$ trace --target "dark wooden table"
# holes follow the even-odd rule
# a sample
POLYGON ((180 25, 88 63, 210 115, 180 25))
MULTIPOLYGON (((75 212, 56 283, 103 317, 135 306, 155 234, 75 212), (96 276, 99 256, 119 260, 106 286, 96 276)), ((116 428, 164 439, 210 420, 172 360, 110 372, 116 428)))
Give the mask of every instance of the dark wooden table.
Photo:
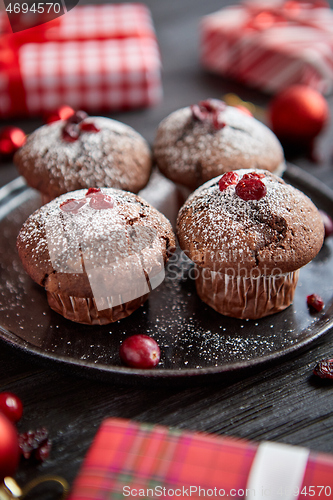
MULTIPOLYGON (((20 431, 44 426, 49 429, 53 444, 50 458, 41 465, 21 463, 16 477, 21 486, 37 475, 49 473, 63 475, 71 484, 77 474, 85 454, 102 420, 110 416, 120 417, 255 440, 271 440, 308 447, 314 450, 333 453, 333 384, 317 381, 311 374, 316 361, 333 355, 333 339, 331 332, 309 348, 270 366, 229 376, 189 387, 159 388, 124 386, 82 378, 60 370, 45 368, 35 360, 21 354, 4 344, 0 343, 0 391, 13 391, 23 400, 24 415, 18 426, 20 431)), ((146 0, 152 11, 163 59, 164 101, 153 109, 111 115, 134 127, 151 142, 157 125, 171 111, 209 96, 218 97, 231 91, 262 106, 268 105, 269 97, 239 85, 205 73, 200 67, 198 60, 198 23, 202 15, 210 13, 231 2, 220 0, 146 0)), ((333 188, 332 153, 332 124, 319 138, 316 148, 322 159, 317 165, 301 155, 292 158, 294 162, 333 188)), ((4 185, 18 175, 13 164, 0 166, 0 185, 4 185)), ((39 119, 5 122, 16 124, 29 133, 41 124, 39 119)), ((33 497, 46 499, 48 495, 44 492, 33 497)), ((333 111, 333 96, 328 101, 333 111)))

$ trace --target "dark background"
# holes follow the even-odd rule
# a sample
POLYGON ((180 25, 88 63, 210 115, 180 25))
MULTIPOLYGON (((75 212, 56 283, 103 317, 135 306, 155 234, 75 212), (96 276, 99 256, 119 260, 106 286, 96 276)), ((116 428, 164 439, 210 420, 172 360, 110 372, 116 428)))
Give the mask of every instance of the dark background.
MULTIPOLYGON (((47 369, 28 357, 21 355, 5 344, 0 343, 0 391, 12 391, 22 398, 25 413, 19 425, 19 431, 45 426, 49 429, 53 444, 50 458, 42 465, 22 463, 16 476, 19 483, 24 484, 36 475, 54 473, 62 475, 71 483, 78 472, 82 460, 101 422, 105 417, 114 416, 202 431, 212 432, 255 440, 271 440, 308 447, 314 450, 333 453, 333 384, 320 382, 311 375, 315 362, 324 357, 333 357, 333 336, 329 334, 308 349, 271 366, 208 381, 204 384, 178 388, 155 388, 125 386, 86 379, 53 369, 47 369)), ((150 0, 145 2, 151 9, 162 54, 164 101, 153 109, 109 115, 132 126, 151 142, 158 124, 170 111, 208 97, 220 97, 229 92, 234 92, 244 99, 265 107, 271 97, 202 71, 198 59, 198 25, 200 18, 234 2, 217 0, 150 0)), ((315 164, 301 153, 291 155, 290 159, 333 188, 332 143, 333 132, 331 124, 316 142, 316 152, 321 161, 315 164)), ((0 165, 0 186, 18 176, 15 167, 10 163, 0 165)), ((28 134, 43 123, 40 119, 3 121, 3 124, 20 125, 28 134)), ((327 99, 333 110, 333 95, 327 99)), ((38 498, 47 499, 44 491, 38 498)), ((328 3, 333 7, 333 0, 328 3)))

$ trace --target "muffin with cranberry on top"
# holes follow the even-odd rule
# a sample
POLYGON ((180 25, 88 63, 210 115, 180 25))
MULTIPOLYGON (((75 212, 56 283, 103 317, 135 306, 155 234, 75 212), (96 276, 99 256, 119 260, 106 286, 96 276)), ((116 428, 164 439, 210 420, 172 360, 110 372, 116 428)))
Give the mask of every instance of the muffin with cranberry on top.
POLYGON ((240 170, 230 172, 209 181, 196 190, 188 199, 179 212, 177 224, 177 231, 180 247, 196 265, 196 289, 201 299, 217 311, 225 315, 240 318, 257 319, 283 310, 292 303, 300 268, 314 258, 321 248, 324 236, 324 228, 319 211, 307 196, 268 171, 256 170, 240 170))
POLYGON ((255 168, 264 169, 278 174, 282 173, 284 166, 284 156, 282 147, 276 137, 270 129, 254 118, 234 107, 226 105, 223 101, 215 99, 208 99, 197 104, 180 109, 172 113, 161 122, 158 128, 153 148, 154 158, 161 172, 171 180, 180 185, 193 190, 210 179, 229 171, 244 168, 255 168))
POLYGON ((118 121, 103 117, 89 117, 84 111, 78 111, 65 121, 61 120, 42 126, 29 135, 25 145, 15 154, 14 161, 20 173, 24 177, 29 185, 41 192, 44 203, 62 194, 79 189, 93 187, 112 187, 129 191, 136 193, 146 185, 149 179, 151 170, 151 153, 148 145, 144 138, 132 128, 118 121))
POLYGON ((76 322, 88 324, 105 324, 119 320, 129 315, 145 302, 151 290, 158 286, 164 280, 164 265, 168 258, 168 253, 174 248, 175 240, 169 221, 153 207, 135 194, 111 188, 91 188, 87 190, 79 190, 62 195, 35 211, 26 221, 20 231, 17 240, 17 249, 25 270, 34 281, 45 288, 50 307, 68 319, 76 322))

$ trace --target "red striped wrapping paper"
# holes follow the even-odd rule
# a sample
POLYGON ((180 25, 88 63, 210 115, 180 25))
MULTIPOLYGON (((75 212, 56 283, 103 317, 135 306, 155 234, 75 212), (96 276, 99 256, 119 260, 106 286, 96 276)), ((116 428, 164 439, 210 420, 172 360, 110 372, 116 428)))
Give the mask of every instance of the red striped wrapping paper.
MULTIPOLYGON (((266 491, 256 491, 252 498, 250 491, 246 493, 249 475, 257 454, 258 444, 236 439, 173 429, 155 425, 143 424, 126 420, 109 418, 103 422, 84 461, 83 465, 75 481, 68 500, 96 500, 137 498, 188 498, 197 499, 207 496, 218 498, 270 499, 266 491)), ((299 496, 293 491, 289 497, 294 499, 310 497, 315 500, 321 500, 333 497, 333 456, 311 452, 304 465, 305 469, 299 485, 299 496)), ((274 498, 287 499, 278 492, 274 498)), ((282 445, 293 451, 299 448, 282 445)), ((283 489, 284 485, 280 480, 279 486, 283 489)))
POLYGON ((275 93, 293 84, 306 84, 326 94, 333 90, 333 11, 321 0, 307 0, 303 1, 289 0, 248 0, 237 6, 228 7, 203 18, 201 25, 201 62, 208 69, 269 93, 275 93))
MULTIPOLYGON (((123 4, 94 5, 76 7, 62 17, 40 26, 19 33, 2 35, 0 41, 0 117, 7 117, 19 115, 35 115, 50 111, 64 104, 92 112, 99 111, 108 111, 150 106, 160 101, 162 95, 160 54, 149 10, 142 4, 123 4)), ((8 27, 2 16, 0 27, 5 32, 8 27)))

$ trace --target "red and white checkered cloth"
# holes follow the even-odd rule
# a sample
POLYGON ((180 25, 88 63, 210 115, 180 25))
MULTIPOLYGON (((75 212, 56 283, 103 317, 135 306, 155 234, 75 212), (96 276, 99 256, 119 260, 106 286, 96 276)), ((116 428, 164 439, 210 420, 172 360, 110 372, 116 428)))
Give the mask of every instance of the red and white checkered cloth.
POLYGON ((101 5, 77 7, 56 21, 29 30, 29 42, 26 32, 3 36, 2 50, 14 58, 5 68, 0 68, 0 118, 21 114, 33 115, 50 111, 64 104, 90 111, 107 111, 149 106, 158 102, 162 96, 160 55, 150 13, 146 6, 139 4, 121 4, 117 5, 101 5))
POLYGON ((247 85, 255 87, 270 93, 275 93, 293 84, 300 83, 308 85, 324 93, 333 91, 333 12, 320 0, 271 0, 267 2, 260 0, 249 0, 240 5, 223 9, 203 19, 201 26, 201 60, 203 65, 210 70, 240 81, 247 85))

